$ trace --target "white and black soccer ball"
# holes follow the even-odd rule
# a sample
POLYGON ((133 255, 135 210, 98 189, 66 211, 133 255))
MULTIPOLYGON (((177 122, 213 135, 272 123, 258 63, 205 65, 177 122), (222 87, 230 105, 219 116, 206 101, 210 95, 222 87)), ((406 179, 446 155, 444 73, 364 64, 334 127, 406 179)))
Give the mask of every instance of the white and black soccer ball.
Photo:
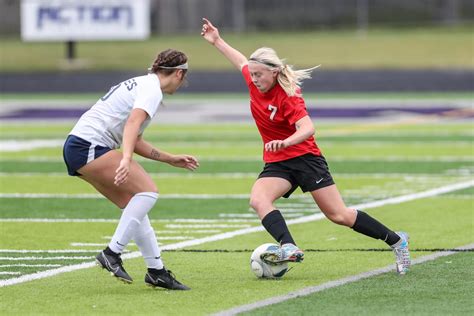
POLYGON ((261 256, 265 251, 279 250, 280 246, 276 244, 267 243, 261 245, 254 250, 251 256, 250 263, 251 269, 254 274, 259 278, 281 278, 288 270, 288 263, 286 262, 275 264, 268 264, 262 261, 261 256))

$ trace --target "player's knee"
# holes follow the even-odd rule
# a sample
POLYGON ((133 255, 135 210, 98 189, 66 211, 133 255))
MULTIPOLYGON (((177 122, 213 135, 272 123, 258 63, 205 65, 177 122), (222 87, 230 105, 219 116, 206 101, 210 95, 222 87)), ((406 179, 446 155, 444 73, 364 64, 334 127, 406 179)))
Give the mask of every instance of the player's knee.
POLYGON ((149 192, 157 194, 159 194, 159 192, 158 188, 154 182, 152 180, 141 187, 138 191, 143 192, 149 192))
POLYGON ((339 225, 348 226, 350 225, 350 220, 347 215, 343 212, 332 212, 334 213, 326 214, 327 218, 333 222, 334 223, 339 225))
POLYGON ((135 194, 141 192, 150 192, 154 193, 159 194, 159 190, 157 186, 151 177, 147 174, 139 174, 138 176, 134 176, 133 179, 130 179, 130 184, 135 194))
POLYGON ((154 184, 149 188, 151 189, 146 191, 148 192, 152 192, 156 194, 160 194, 159 193, 158 187, 154 184))
POLYGON ((266 201, 257 197, 251 197, 249 203, 250 207, 256 211, 257 212, 258 212, 263 209, 266 209, 269 203, 266 201))
POLYGON ((259 207, 261 204, 259 200, 255 197, 251 196, 250 199, 249 203, 250 207, 254 209, 256 211, 258 211, 259 207))
POLYGON ((338 214, 332 214, 329 216, 327 216, 329 220, 330 220, 334 223, 339 225, 343 225, 344 221, 344 217, 338 214))
POLYGON ((159 194, 159 191, 157 186, 153 180, 149 177, 146 179, 147 180, 142 182, 143 184, 143 188, 142 186, 143 191, 141 192, 152 192, 158 194, 159 194))

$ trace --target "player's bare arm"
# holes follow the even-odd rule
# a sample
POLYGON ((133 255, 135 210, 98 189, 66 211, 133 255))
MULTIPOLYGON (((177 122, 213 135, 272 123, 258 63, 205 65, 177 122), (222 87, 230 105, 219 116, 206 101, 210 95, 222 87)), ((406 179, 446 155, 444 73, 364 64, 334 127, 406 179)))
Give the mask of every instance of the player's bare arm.
POLYGON ((274 140, 269 142, 265 144, 265 151, 275 152, 281 150, 290 146, 298 144, 302 142, 313 135, 315 131, 314 126, 309 116, 306 115, 295 123, 296 132, 284 140, 274 140))
POLYGON ((232 47, 221 38, 218 30, 210 21, 203 17, 203 24, 201 34, 208 42, 216 47, 236 68, 240 71, 248 62, 247 58, 240 52, 232 47))
POLYGON ((123 157, 116 171, 115 179, 114 180, 114 184, 118 186, 121 184, 126 182, 129 174, 130 168, 130 164, 138 137, 140 125, 144 122, 148 115, 144 110, 140 109, 133 109, 126 123, 124 128, 123 141, 123 157))
POLYGON ((187 169, 192 171, 196 170, 199 166, 198 160, 194 157, 190 155, 175 155, 154 147, 140 136, 139 136, 136 143, 135 148, 135 153, 145 158, 153 160, 167 163, 173 166, 187 169))

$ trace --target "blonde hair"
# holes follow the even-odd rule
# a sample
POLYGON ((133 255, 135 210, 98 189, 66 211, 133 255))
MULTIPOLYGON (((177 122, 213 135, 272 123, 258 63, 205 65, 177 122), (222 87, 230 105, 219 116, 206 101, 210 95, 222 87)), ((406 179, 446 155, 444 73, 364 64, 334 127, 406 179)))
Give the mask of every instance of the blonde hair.
POLYGON ((298 96, 302 95, 298 91, 301 86, 303 80, 311 78, 311 72, 320 66, 320 65, 311 68, 298 70, 294 70, 292 66, 285 63, 285 60, 280 59, 272 48, 263 47, 256 50, 250 57, 249 62, 255 62, 260 63, 266 66, 271 70, 278 70, 277 81, 287 94, 289 96, 298 96))

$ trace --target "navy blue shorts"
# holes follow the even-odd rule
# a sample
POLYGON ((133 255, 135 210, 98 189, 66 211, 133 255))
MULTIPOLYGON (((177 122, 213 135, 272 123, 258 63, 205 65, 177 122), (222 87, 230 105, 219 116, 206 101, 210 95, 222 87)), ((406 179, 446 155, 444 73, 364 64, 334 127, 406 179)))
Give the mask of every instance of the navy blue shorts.
POLYGON ((276 177, 285 179, 291 183, 292 187, 283 197, 287 198, 300 186, 303 192, 309 192, 332 185, 335 183, 330 173, 328 165, 324 157, 311 154, 305 154, 305 155, 282 161, 270 163, 266 163, 263 170, 257 178, 272 177, 276 177))
POLYGON ((73 135, 69 135, 63 147, 63 157, 67 167, 68 173, 71 176, 77 176, 81 174, 76 171, 93 160, 96 159, 111 150, 113 150, 109 148, 96 145, 94 146, 89 142, 79 137, 73 135))

